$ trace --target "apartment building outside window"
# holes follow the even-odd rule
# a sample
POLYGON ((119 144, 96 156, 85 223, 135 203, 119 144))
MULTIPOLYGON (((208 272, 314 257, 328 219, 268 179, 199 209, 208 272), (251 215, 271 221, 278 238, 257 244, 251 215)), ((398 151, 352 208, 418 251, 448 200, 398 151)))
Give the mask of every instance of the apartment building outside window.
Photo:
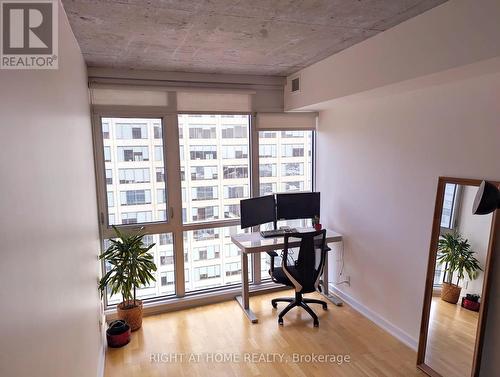
MULTIPOLYGON (((180 114, 175 119, 179 133, 167 132, 164 123, 173 118, 101 118, 102 146, 100 156, 103 166, 102 174, 105 187, 105 224, 137 228, 144 226, 149 233, 145 242, 156 245, 151 249, 157 268, 156 283, 140 290, 139 297, 143 299, 174 295, 180 284, 185 293, 219 289, 241 283, 241 257, 239 249, 231 242, 231 234, 246 232, 239 227, 240 200, 252 197, 251 170, 250 116, 233 114, 180 114), (173 153, 178 154, 180 164, 177 168, 168 170, 165 165, 173 153), (169 195, 177 190, 180 203, 169 203, 169 195), (181 238, 182 243, 181 256, 182 266, 177 258, 178 250, 175 245, 181 238), (183 230, 173 235, 172 223, 177 221, 183 230), (183 277, 181 283, 175 280, 179 267, 183 277), (171 206, 179 209, 170 216, 171 206)), ((254 165, 259 174, 258 186, 261 196, 281 191, 312 190, 312 131, 258 131, 258 162, 254 165)), ((268 263, 263 259, 261 263, 262 279, 267 276, 268 263)), ((253 281, 252 262, 249 256, 249 280, 253 281)), ((109 305, 119 302, 119 297, 108 298, 109 305)))

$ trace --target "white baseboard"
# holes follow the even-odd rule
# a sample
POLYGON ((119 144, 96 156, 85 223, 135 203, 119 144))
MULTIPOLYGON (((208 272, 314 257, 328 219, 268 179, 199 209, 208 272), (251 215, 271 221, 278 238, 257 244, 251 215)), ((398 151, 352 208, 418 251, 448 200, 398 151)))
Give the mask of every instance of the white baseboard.
POLYGON ((97 377, 104 377, 105 367, 105 354, 106 348, 104 344, 101 347, 100 353, 99 354, 97 370, 97 377))
POLYGON ((341 291, 333 285, 329 284, 330 293, 331 292, 339 297, 348 304, 354 309, 367 318, 388 332, 413 350, 417 351, 418 347, 418 341, 399 328, 389 322, 382 317, 378 314, 368 308, 352 297, 345 293, 341 291))

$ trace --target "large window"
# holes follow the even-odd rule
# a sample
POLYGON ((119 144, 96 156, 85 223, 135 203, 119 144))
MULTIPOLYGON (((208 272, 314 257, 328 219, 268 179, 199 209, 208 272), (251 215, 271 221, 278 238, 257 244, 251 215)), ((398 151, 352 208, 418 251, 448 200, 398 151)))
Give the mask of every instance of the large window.
MULTIPOLYGON (((240 284, 242 271, 240 250, 231 242, 231 235, 247 231, 240 228, 240 201, 257 193, 264 195, 285 191, 312 191, 312 131, 259 131, 257 140, 251 138, 251 119, 249 115, 227 114, 168 114, 160 118, 101 117, 99 125, 101 147, 95 155, 100 159, 100 178, 99 205, 104 238, 114 237, 111 225, 117 225, 121 230, 134 232, 143 227, 146 234, 145 243, 156 243, 151 251, 158 269, 155 283, 138 291, 139 298, 146 299, 211 291, 240 284), (255 149, 251 144, 252 140, 260 145, 255 149), (252 181, 257 174, 259 181, 252 181), (258 156, 251 155, 258 150, 258 156)), ((269 263, 264 254, 248 256, 249 280, 266 279, 269 263)), ((115 304, 122 299, 118 296, 108 299, 107 304, 115 304)))
MULTIPOLYGON (((312 191, 313 155, 312 157, 313 145, 313 131, 261 131, 259 134, 259 163, 260 195, 267 195, 280 192, 312 191)), ((268 271, 270 267, 270 259, 265 253, 261 253, 261 276, 263 280, 269 277, 268 271)), ((294 227, 308 225, 308 221, 286 221, 278 223, 279 226, 286 225, 294 227)))
POLYGON ((125 118, 102 118, 103 130, 103 145, 105 157, 105 169, 108 198, 117 198, 112 201, 108 200, 108 220, 110 225, 129 224, 136 224, 160 221, 164 221, 165 217, 161 211, 166 212, 166 198, 163 154, 151 151, 163 151, 163 139, 155 138, 154 129, 161 129, 162 125, 161 119, 125 118), (153 161, 150 157, 154 153, 159 154, 153 161), (117 156, 116 160, 112 159, 113 154, 117 156), (113 176, 118 178, 113 181, 113 176), (153 175, 156 179, 152 180, 153 175))

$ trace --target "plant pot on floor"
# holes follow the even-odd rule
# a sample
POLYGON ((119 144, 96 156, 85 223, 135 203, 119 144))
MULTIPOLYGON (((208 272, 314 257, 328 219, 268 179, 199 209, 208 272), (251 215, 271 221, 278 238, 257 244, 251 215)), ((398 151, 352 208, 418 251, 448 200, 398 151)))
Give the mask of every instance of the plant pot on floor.
POLYGON ((130 325, 131 331, 135 331, 141 328, 142 324, 143 310, 143 305, 141 300, 132 300, 121 302, 117 307, 117 314, 118 318, 123 320, 130 325))
POLYGON ((456 305, 460 297, 461 290, 462 288, 456 285, 447 283, 442 283, 441 292, 441 298, 445 301, 456 305))
POLYGON ((116 320, 111 322, 106 332, 107 342, 108 346, 113 348, 117 348, 122 347, 130 342, 131 331, 130 327, 125 321, 121 320, 116 320))

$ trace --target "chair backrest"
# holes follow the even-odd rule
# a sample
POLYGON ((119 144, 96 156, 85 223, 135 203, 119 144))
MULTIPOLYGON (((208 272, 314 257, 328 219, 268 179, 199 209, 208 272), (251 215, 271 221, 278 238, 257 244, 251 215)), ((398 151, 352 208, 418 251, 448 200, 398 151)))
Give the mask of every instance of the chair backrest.
POLYGON ((297 292, 307 293, 317 290, 320 277, 323 271, 325 261, 326 249, 325 251, 326 231, 324 229, 319 231, 300 233, 286 234, 284 238, 284 246, 282 263, 282 267, 285 273, 295 286, 297 292), (289 249, 297 246, 297 242, 299 247, 299 253, 295 265, 291 265, 288 260, 289 249))

